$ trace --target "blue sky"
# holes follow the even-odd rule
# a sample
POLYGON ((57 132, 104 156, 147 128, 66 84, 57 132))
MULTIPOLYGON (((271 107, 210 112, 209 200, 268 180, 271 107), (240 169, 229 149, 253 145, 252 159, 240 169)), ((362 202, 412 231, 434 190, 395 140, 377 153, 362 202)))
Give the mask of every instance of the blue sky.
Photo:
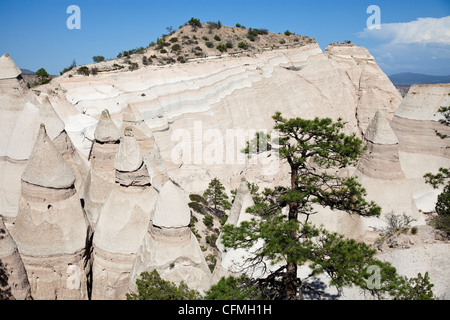
POLYGON ((384 72, 388 75, 401 72, 413 72, 440 75, 450 75, 450 0, 370 0, 318 0, 314 1, 292 0, 229 0, 225 1, 211 0, 127 0, 0 0, 0 54, 8 52, 19 67, 35 71, 43 66, 50 74, 57 74, 75 60, 80 65, 92 62, 92 56, 97 55, 113 58, 121 51, 147 45, 166 32, 166 27, 171 26, 176 29, 193 17, 198 18, 203 22, 220 20, 223 25, 233 26, 237 23, 250 27, 267 29, 271 32, 283 32, 288 29, 293 32, 315 38, 323 51, 329 43, 350 40, 369 49, 384 72), (81 30, 69 30, 65 23, 70 16, 66 11, 69 5, 78 5, 81 10, 81 30), (366 12, 370 4, 380 7, 381 29, 367 30, 367 20, 371 15, 366 12))

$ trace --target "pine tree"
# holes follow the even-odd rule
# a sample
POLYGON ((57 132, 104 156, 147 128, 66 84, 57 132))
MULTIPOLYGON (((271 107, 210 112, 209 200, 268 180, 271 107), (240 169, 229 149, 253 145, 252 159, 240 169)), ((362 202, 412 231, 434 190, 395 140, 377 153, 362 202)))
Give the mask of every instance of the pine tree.
POLYGON ((230 209, 231 205, 228 200, 228 196, 225 192, 225 188, 222 184, 217 178, 213 178, 209 184, 208 187, 203 194, 203 196, 206 201, 208 205, 216 216, 220 217, 224 215, 224 211, 230 209))
POLYGON ((355 285, 367 290, 380 297, 403 284, 404 280, 396 274, 395 269, 388 263, 378 261, 374 257, 376 252, 367 245, 315 226, 308 222, 309 216, 314 213, 312 203, 364 216, 379 216, 381 208, 374 203, 365 201, 366 190, 352 177, 345 178, 329 174, 324 169, 345 167, 349 165, 355 165, 365 149, 361 140, 354 135, 347 135, 341 132, 345 124, 339 119, 335 122, 328 118, 308 120, 297 118, 287 120, 277 113, 272 117, 275 121, 275 129, 279 131, 280 158, 285 159, 291 168, 289 187, 278 186, 273 189, 266 188, 260 195, 260 202, 246 211, 253 212, 258 218, 243 222, 238 226, 224 225, 222 243, 228 248, 236 249, 241 248, 248 249, 252 248, 253 254, 246 262, 247 268, 255 268, 268 262, 280 265, 278 269, 270 272, 265 278, 258 279, 257 284, 266 288, 266 298, 291 300, 303 299, 303 290, 313 291, 319 295, 324 293, 316 289, 303 279, 298 278, 297 273, 298 266, 308 262, 312 271, 310 276, 325 273, 331 278, 330 284, 341 290, 345 286, 355 285), (380 285, 368 288, 371 266, 380 269, 380 285), (254 244, 262 240, 264 245, 255 251, 254 244), (284 207, 288 208, 287 216, 281 212, 284 207), (310 165, 310 161, 315 163, 314 167, 310 165))

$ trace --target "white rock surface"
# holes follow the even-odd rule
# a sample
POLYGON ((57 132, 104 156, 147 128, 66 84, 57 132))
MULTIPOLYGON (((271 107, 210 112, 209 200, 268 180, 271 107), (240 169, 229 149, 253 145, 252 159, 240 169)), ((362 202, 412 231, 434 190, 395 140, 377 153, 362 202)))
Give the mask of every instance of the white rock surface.
POLYGON ((0 79, 8 79, 15 78, 22 74, 21 70, 20 70, 11 58, 7 52, 0 57, 0 79))
POLYGON ((27 300, 31 298, 31 290, 26 271, 16 245, 4 223, 2 218, 0 215, 0 258, 2 279, 6 280, 6 286, 0 285, 0 290, 4 293, 9 292, 8 299, 27 300))
POLYGON ((156 204, 152 218, 153 224, 155 226, 165 228, 177 228, 188 227, 190 220, 190 210, 184 201, 184 192, 170 180, 165 183, 158 196, 158 200, 156 204))
POLYGON ((19 202, 19 207, 12 235, 16 242, 26 268, 31 286, 31 293, 34 299, 87 299, 87 272, 85 268, 88 264, 86 260, 91 233, 89 224, 74 185, 74 175, 69 167, 46 134, 44 125, 42 125, 33 150, 23 174, 21 196, 19 202))
POLYGON ((190 211, 184 197, 174 184, 169 179, 164 185, 156 202, 153 220, 150 224, 139 249, 131 273, 129 287, 132 292, 136 292, 136 279, 139 278, 142 272, 146 271, 150 272, 156 269, 163 279, 177 283, 184 282, 192 289, 203 291, 207 290, 211 284, 211 274, 196 238, 192 233, 188 226, 190 217, 190 211), (163 207, 160 202, 164 202, 163 207), (167 201, 171 201, 170 205, 167 201))

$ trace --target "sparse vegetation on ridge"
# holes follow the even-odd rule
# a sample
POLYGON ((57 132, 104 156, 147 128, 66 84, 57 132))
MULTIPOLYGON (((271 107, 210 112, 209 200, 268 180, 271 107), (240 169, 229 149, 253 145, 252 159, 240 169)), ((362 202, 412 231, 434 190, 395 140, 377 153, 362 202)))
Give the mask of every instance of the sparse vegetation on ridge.
MULTIPOLYGON (((185 63, 191 60, 214 56, 219 57, 225 52, 231 55, 238 55, 247 52, 259 52, 292 46, 301 46, 315 42, 311 38, 300 36, 292 37, 293 32, 277 33, 271 33, 265 28, 246 28, 237 22, 236 27, 224 26, 220 21, 203 23, 198 19, 193 17, 176 30, 172 27, 166 27, 168 33, 162 35, 145 47, 140 47, 119 52, 116 58, 110 62, 102 56, 93 56, 94 63, 103 63, 97 67, 97 72, 118 71, 126 67, 122 65, 123 61, 117 59, 131 59, 133 64, 127 66, 133 70, 150 65, 159 66, 176 63, 185 63)), ((61 71, 61 75, 73 69, 72 66, 61 71)))

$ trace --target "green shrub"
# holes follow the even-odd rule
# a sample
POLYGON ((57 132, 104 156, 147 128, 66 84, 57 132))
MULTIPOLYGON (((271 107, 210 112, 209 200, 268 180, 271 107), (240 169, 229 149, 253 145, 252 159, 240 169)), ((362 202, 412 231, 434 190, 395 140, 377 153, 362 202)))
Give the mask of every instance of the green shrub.
POLYGON ((178 44, 174 44, 171 48, 172 51, 179 51, 181 50, 181 46, 178 44))
POLYGON ((167 51, 166 49, 162 49, 161 48, 160 53, 164 54, 168 52, 167 51))
POLYGON ((263 291, 257 284, 257 282, 251 279, 247 275, 242 275, 238 278, 231 276, 221 278, 218 283, 211 286, 210 289, 205 292, 205 300, 247 300, 264 299, 262 292, 263 291))
POLYGON ((202 28, 202 24, 201 24, 200 20, 192 17, 188 22, 188 23, 192 28, 194 32, 195 30, 196 32, 197 28, 202 28))
POLYGON ((216 47, 221 53, 222 51, 222 53, 227 51, 227 48, 225 44, 220 44, 217 46, 216 47))
POLYGON ((205 259, 208 264, 208 266, 211 272, 213 272, 217 262, 217 259, 215 255, 213 254, 209 254, 209 255, 205 257, 205 259))
POLYGON ((287 42, 283 39, 282 39, 278 42, 281 44, 285 44, 287 42))
POLYGON ((77 73, 82 75, 89 76, 90 72, 89 68, 85 66, 80 67, 77 71, 77 73))
POLYGON ((137 289, 137 293, 126 294, 126 299, 129 300, 198 300, 202 297, 198 291, 192 290, 182 281, 178 286, 173 282, 162 279, 157 271, 153 270, 151 273, 145 272, 141 273, 139 278, 136 281, 137 289))
POLYGON ((248 39, 253 42, 256 40, 256 37, 252 35, 248 35, 248 39))
POLYGON ((203 221, 204 225, 208 228, 211 228, 213 225, 213 217, 211 215, 207 214, 203 219, 203 221))
POLYGON ((207 205, 207 201, 206 200, 203 196, 196 194, 190 194, 189 197, 191 201, 200 203, 204 205, 207 205))
POLYGON ((114 70, 119 70, 124 68, 124 66, 116 64, 116 63, 113 64, 114 70))
POLYGON ((178 42, 178 38, 176 37, 174 37, 168 40, 173 43, 178 42))
POLYGON ((218 41, 222 41, 221 40, 220 36, 216 35, 214 36, 214 40, 218 41))
POLYGON ((133 62, 128 63, 130 64, 129 66, 129 70, 133 71, 134 70, 138 69, 138 64, 133 62))
POLYGON ((289 36, 293 34, 288 30, 287 30, 283 33, 287 36, 289 36))
POLYGON ((91 69, 91 74, 93 75, 97 75, 98 73, 98 68, 94 67, 91 69))
POLYGON ((228 218, 229 217, 225 215, 219 219, 219 221, 221 225, 221 226, 225 225, 226 222, 228 218))
POLYGON ((214 44, 212 42, 208 41, 204 44, 209 48, 213 48, 214 46, 214 44))
POLYGON ((104 56, 95 56, 93 57, 92 58, 94 63, 96 63, 101 62, 105 60, 104 56))
POLYGON ((47 72, 44 68, 40 68, 40 69, 36 71, 35 76, 36 74, 38 81, 39 79, 39 84, 44 84, 49 83, 51 79, 50 78, 49 74, 47 72))
POLYGON ((248 48, 248 44, 244 42, 239 42, 238 47, 242 49, 247 50, 248 48))
POLYGON ((225 44, 226 48, 232 48, 233 46, 231 42, 228 42, 225 44))
POLYGON ((216 242, 218 238, 218 236, 214 233, 213 233, 209 235, 205 238, 207 245, 208 243, 211 247, 215 248, 216 246, 216 242))

